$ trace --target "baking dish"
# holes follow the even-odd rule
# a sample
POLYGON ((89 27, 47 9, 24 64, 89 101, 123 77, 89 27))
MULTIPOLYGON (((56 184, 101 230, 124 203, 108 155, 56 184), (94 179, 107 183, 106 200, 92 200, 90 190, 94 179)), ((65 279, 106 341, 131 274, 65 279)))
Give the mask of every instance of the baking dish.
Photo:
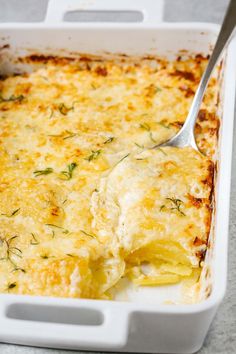
MULTIPOLYGON (((235 65, 236 41, 233 40, 228 49, 224 67, 221 100, 223 114, 220 141, 218 182, 216 190, 216 213, 215 228, 212 239, 211 255, 208 256, 212 272, 213 286, 211 294, 206 300, 194 305, 163 305, 153 300, 156 293, 148 290, 133 298, 131 302, 82 300, 31 297, 25 296, 1 295, 0 330, 0 340, 6 342, 42 346, 76 349, 119 351, 186 353, 197 351, 201 345, 218 306, 224 295, 226 284, 227 250, 227 234, 229 205, 231 152, 232 148, 233 116, 236 70, 235 65)), ((135 55, 157 54, 161 56, 175 57, 178 52, 184 49, 191 53, 200 53, 207 54, 216 36, 218 28, 214 25, 204 24, 155 24, 161 20, 162 3, 150 1, 132 3, 127 1, 119 2, 119 10, 138 10, 143 12, 144 22, 137 24, 77 24, 60 22, 65 12, 77 8, 100 10, 116 10, 118 5, 103 1, 87 4, 77 1, 58 1, 50 1, 48 11, 46 24, 6 24, 1 26, 2 65, 1 69, 4 73, 21 69, 14 59, 19 56, 35 52, 59 54, 65 55, 72 52, 97 53, 111 52, 135 55), (10 48, 3 47, 10 43, 10 48)))

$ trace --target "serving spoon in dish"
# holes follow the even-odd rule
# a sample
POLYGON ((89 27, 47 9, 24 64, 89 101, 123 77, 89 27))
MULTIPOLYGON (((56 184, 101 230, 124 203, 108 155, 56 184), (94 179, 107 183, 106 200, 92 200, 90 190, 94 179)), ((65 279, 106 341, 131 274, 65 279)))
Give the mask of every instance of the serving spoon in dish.
POLYGON ((195 140, 194 131, 195 126, 198 115, 200 108, 204 95, 206 89, 213 70, 221 54, 227 43, 228 43, 236 25, 236 0, 231 0, 228 7, 226 14, 224 18, 223 23, 210 59, 204 73, 203 74, 196 92, 191 106, 188 115, 184 124, 177 134, 169 140, 161 144, 153 146, 153 149, 157 148, 169 146, 176 147, 191 147, 198 151, 199 151, 198 147, 195 140))

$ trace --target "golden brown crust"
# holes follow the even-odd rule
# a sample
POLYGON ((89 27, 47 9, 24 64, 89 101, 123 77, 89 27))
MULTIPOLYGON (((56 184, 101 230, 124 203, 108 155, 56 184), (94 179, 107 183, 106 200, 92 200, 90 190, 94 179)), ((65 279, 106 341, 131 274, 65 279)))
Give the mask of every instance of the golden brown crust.
MULTIPOLYGON (((146 253, 155 250, 168 259, 170 253, 161 243, 131 250, 130 254, 123 248, 116 252, 103 246, 109 244, 97 235, 94 228, 94 216, 91 210, 91 201, 94 194, 99 193, 100 181, 127 158, 172 137, 183 125, 207 59, 200 55, 187 59, 181 54, 174 63, 152 56, 140 58, 131 58, 124 55, 102 57, 83 54, 75 57, 61 57, 34 54, 18 60, 35 65, 35 69, 32 73, 3 78, 0 82, 0 219, 0 290, 5 292, 93 298, 106 296, 105 292, 124 275, 124 256, 129 264, 147 259, 146 253), (103 272, 96 271, 98 267, 105 268, 103 272)), ((193 246, 193 257, 203 260, 211 224, 214 162, 204 162, 198 167, 204 171, 200 176, 199 188, 205 195, 198 195, 197 187, 185 192, 180 202, 174 194, 166 195, 157 212, 159 218, 170 217, 180 222, 189 209, 193 214, 193 219, 187 221, 182 230, 188 240, 186 248, 193 246), (204 225, 204 233, 196 228, 196 214, 204 225)), ((217 80, 211 79, 196 125, 196 140, 202 152, 212 159, 215 153, 220 123, 216 113, 218 98, 217 80)), ((180 166, 174 157, 166 158, 165 152, 160 150, 158 157, 163 161, 157 179, 173 178, 180 172, 180 166)), ((189 274, 187 256, 172 239, 171 248, 180 261, 181 267, 177 267, 178 277, 171 280, 176 281, 180 274, 189 274)), ((145 215, 150 214, 155 205, 155 198, 162 188, 151 189, 142 200, 145 215)), ((155 223, 151 214, 140 225, 148 235, 156 230, 161 233, 165 228, 161 222, 155 223)), ((172 267, 162 264, 162 272, 174 272, 172 267)), ((135 233, 133 243, 139 245, 139 235, 135 233)), ((135 164, 146 164, 139 157, 135 160, 135 164)), ((135 215, 140 214, 138 208, 135 215)), ((198 174, 195 179, 199 181, 198 174)))

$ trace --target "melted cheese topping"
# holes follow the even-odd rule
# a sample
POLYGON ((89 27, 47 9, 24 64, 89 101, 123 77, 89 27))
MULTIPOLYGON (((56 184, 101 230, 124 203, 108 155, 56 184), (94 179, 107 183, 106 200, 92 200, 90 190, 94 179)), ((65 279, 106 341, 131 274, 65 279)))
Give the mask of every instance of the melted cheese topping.
POLYGON ((196 88, 207 61, 200 56, 193 59, 171 62, 154 58, 135 60, 113 60, 83 57, 71 61, 65 58, 44 57, 20 59, 38 63, 32 73, 13 76, 0 81, 0 219, 0 291, 22 294, 50 295, 67 297, 106 298, 112 288, 125 273, 137 283, 148 285, 178 282, 181 277, 191 276, 193 269, 198 267, 206 249, 211 217, 211 197, 213 169, 211 159, 215 152, 219 123, 215 113, 218 93, 216 80, 212 79, 208 88, 196 127, 196 141, 206 157, 190 149, 179 149, 169 148, 154 150, 147 149, 174 136, 184 122, 196 88))
MULTIPOLYGON (((92 210, 94 218, 93 225, 101 242, 112 244, 114 254, 122 254, 128 266, 132 265, 137 266, 147 262, 156 266, 156 270, 160 273, 179 273, 185 275, 191 275, 191 268, 199 268, 199 257, 205 252, 210 226, 211 217, 210 200, 212 181, 212 161, 190 148, 181 149, 177 148, 166 147, 155 150, 147 150, 138 154, 130 155, 124 159, 105 177, 101 181, 98 193, 94 192, 92 200, 92 210)), ((146 274, 142 272, 142 276, 146 278, 146 274)), ((153 276, 153 268, 150 269, 153 276)))

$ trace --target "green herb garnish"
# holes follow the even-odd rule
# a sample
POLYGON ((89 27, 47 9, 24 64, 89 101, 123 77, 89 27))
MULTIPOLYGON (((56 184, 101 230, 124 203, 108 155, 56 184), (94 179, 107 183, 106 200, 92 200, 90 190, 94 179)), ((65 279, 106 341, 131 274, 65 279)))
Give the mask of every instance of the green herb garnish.
POLYGON ((169 155, 161 148, 155 148, 160 151, 166 156, 169 155))
POLYGON ((53 171, 54 170, 50 167, 47 168, 43 170, 37 170, 33 172, 36 177, 43 175, 47 175, 52 173, 53 171))
POLYGON ((44 224, 47 226, 57 228, 63 230, 62 233, 67 234, 70 232, 66 229, 60 226, 53 224, 44 224))
POLYGON ((9 283, 7 287, 7 289, 8 291, 16 287, 17 285, 17 283, 15 282, 11 283, 9 283))
POLYGON ((149 132, 151 130, 150 126, 146 123, 142 123, 141 125, 140 123, 140 128, 141 128, 149 132))
POLYGON ((70 180, 72 177, 74 169, 78 166, 77 165, 76 163, 72 163, 68 165, 67 168, 69 170, 65 171, 61 171, 61 175, 63 176, 63 179, 70 180))
POLYGON ((99 150, 93 151, 92 149, 92 153, 86 158, 84 159, 86 160, 90 162, 90 161, 95 160, 98 158, 101 153, 101 150, 99 150))
POLYGON ((23 95, 15 96, 14 94, 12 95, 8 98, 3 98, 1 94, 0 97, 0 103, 3 102, 14 102, 19 101, 17 102, 22 102, 22 101, 25 97, 23 95))
POLYGON ((66 140, 74 137, 78 134, 68 131, 65 132, 69 135, 66 135, 64 138, 63 136, 63 140, 66 140))
POLYGON ((1 215, 8 217, 11 217, 17 214, 20 209, 19 207, 18 209, 14 210, 10 215, 4 214, 2 213, 1 215))
POLYGON ((45 254, 46 255, 41 255, 39 256, 43 259, 48 259, 49 257, 49 256, 45 254))
POLYGON ((18 247, 12 246, 12 242, 19 236, 14 236, 10 238, 6 240, 7 239, 2 240, 1 238, 2 243, 5 243, 6 247, 6 255, 5 257, 0 259, 1 260, 5 260, 10 262, 14 267, 14 269, 16 269, 18 268, 14 261, 13 261, 12 257, 16 256, 20 258, 22 258, 22 252, 18 247))
POLYGON ((21 272, 26 273, 25 269, 17 267, 13 269, 12 272, 21 271, 21 272))
POLYGON ((183 203, 183 201, 179 199, 173 198, 166 198, 170 203, 170 207, 165 206, 167 205, 163 205, 160 207, 160 211, 164 211, 165 209, 176 211, 181 215, 183 216, 187 216, 186 215, 181 209, 181 207, 183 203))
POLYGON ((62 115, 67 115, 68 112, 72 110, 74 110, 74 106, 68 107, 63 103, 61 103, 60 105, 59 103, 58 109, 62 115))
POLYGON ((14 216, 16 213, 17 215, 17 213, 20 209, 19 207, 18 209, 14 210, 11 215, 12 216, 14 216))
POLYGON ((128 154, 121 158, 115 165, 116 166, 117 165, 130 155, 130 153, 128 153, 128 154))
POLYGON ((95 238, 95 235, 93 235, 84 231, 85 230, 80 230, 83 234, 90 237, 95 238))
POLYGON ((114 139, 114 137, 109 137, 106 141, 105 140, 103 144, 107 144, 112 142, 114 139))
POLYGON ((153 137, 153 136, 150 126, 146 123, 142 123, 144 124, 140 124, 140 128, 141 128, 145 130, 149 133, 150 140, 155 143, 156 143, 156 141, 153 137))
POLYGON ((141 149, 145 149, 144 145, 141 145, 135 142, 134 144, 141 149))
POLYGON ((31 241, 30 242, 31 245, 38 245, 39 243, 39 241, 38 241, 33 233, 31 233, 32 237, 31 241))

